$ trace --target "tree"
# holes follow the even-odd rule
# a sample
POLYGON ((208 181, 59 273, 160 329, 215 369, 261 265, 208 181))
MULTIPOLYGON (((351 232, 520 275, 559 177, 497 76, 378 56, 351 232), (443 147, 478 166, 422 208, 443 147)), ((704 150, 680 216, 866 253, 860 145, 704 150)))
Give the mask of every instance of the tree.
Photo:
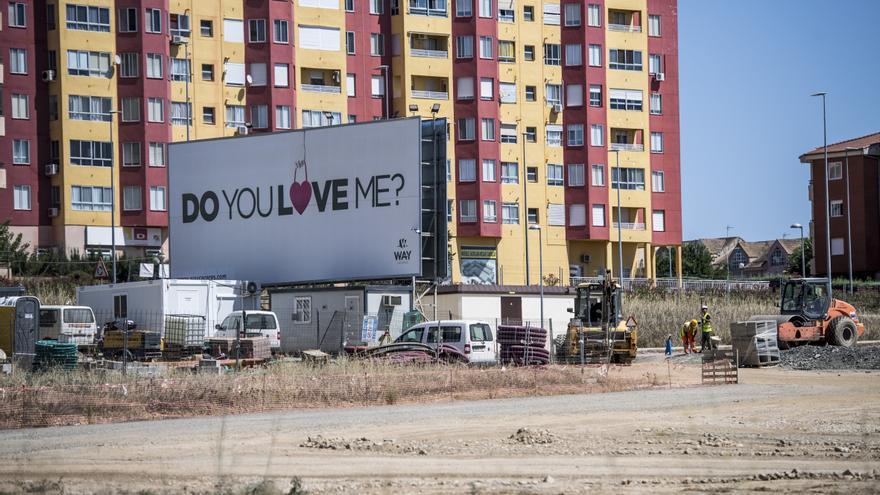
POLYGON ((806 273, 802 273, 801 247, 800 245, 792 251, 788 258, 788 264, 787 271, 791 274, 797 274, 806 277, 811 275, 810 263, 813 258, 812 240, 809 238, 804 238, 804 248, 806 268, 806 273))
POLYGON ((674 254, 674 250, 672 251, 668 248, 662 248, 657 251, 655 258, 655 274, 656 278, 677 277, 677 265, 675 257, 673 255, 670 266, 670 253, 674 254), (671 266, 672 273, 670 276, 670 267, 671 266))
POLYGON ((711 254, 706 246, 699 242, 690 242, 684 244, 682 250, 682 262, 683 274, 685 277, 706 278, 723 278, 723 270, 719 270, 712 266, 712 258, 711 254))
POLYGON ((27 260, 29 255, 29 243, 23 242, 23 234, 15 234, 9 230, 10 222, 7 221, 0 224, 0 262, 10 263, 10 267, 14 274, 15 267, 22 267, 27 260))

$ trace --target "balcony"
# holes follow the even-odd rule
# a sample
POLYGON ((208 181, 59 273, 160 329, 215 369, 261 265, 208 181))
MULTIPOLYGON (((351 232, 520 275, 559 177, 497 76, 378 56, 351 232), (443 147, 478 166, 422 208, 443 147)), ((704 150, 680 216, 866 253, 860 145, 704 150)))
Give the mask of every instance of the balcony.
POLYGON ((447 38, 443 36, 438 36, 423 34, 414 34, 410 35, 410 54, 415 57, 437 58, 448 59, 448 47, 447 38))
POLYGON ((611 128, 611 140, 609 144, 609 149, 615 151, 620 151, 641 152, 645 150, 644 146, 643 131, 638 129, 611 128))
POLYGON ((341 93, 341 87, 339 86, 322 85, 314 84, 301 84, 302 91, 309 92, 326 93, 337 94, 341 93))
POLYGON ((616 24, 608 24, 608 31, 625 32, 641 32, 642 30, 641 26, 626 25, 616 24))
POLYGON ((419 76, 412 76, 411 92, 412 97, 416 99, 448 100, 448 87, 446 78, 419 76))
POLYGON ((609 150, 639 152, 644 151, 644 144, 616 143, 609 143, 609 150))
POLYGON ((409 4, 408 13, 411 15, 417 15, 443 17, 447 17, 447 4, 446 0, 410 0, 409 4))
MULTIPOLYGON (((627 230, 642 231, 646 230, 645 216, 645 212, 644 208, 633 208, 625 207, 621 209, 620 226, 621 230, 627 230)), ((617 228, 618 222, 618 210, 616 207, 612 209, 612 226, 617 228)))
POLYGON ((341 94, 340 71, 334 70, 307 68, 302 68, 300 74, 302 83, 301 87, 302 91, 307 92, 335 94, 341 94))
POLYGON ((444 100, 448 100, 448 92, 433 91, 419 90, 412 90, 412 97, 418 99, 429 99, 444 100))
POLYGON ((637 11, 610 9, 608 15, 608 31, 638 33, 642 31, 641 22, 641 12, 637 11))

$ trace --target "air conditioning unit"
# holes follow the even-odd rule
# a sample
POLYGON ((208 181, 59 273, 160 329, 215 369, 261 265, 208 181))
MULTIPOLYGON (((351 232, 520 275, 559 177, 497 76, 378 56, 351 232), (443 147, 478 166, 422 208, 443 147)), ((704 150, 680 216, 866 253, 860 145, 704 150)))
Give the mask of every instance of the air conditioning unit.
POLYGON ((654 76, 656 81, 665 81, 665 74, 663 73, 655 73, 654 76))
POLYGON ((562 105, 560 104, 554 104, 552 107, 552 111, 556 113, 558 113, 562 111, 562 105))
POLYGON ((45 82, 50 82, 55 80, 56 75, 54 70, 46 70, 42 72, 42 81, 45 82))
POLYGON ((53 176, 58 174, 59 172, 59 168, 57 163, 49 163, 45 165, 45 175, 48 176, 53 176))
POLYGON ((48 215, 50 218, 54 218, 58 216, 59 214, 59 208, 55 207, 51 207, 53 208, 48 208, 48 215))
POLYGON ((237 127, 236 128, 236 134, 242 136, 248 135, 250 129, 246 126, 239 126, 237 127))
POLYGON ((580 256, 580 259, 581 263, 587 264, 591 263, 591 255, 587 254, 584 254, 580 256))
POLYGON ((174 35, 173 37, 172 35, 171 43, 175 45, 180 45, 185 43, 186 42, 186 38, 182 36, 178 35, 174 35))

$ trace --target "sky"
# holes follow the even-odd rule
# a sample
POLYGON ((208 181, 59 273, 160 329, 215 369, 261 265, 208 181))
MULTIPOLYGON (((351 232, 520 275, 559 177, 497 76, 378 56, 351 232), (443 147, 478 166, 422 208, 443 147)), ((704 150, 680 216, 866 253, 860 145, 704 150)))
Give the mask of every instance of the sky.
POLYGON ((737 0, 679 0, 679 24, 682 197, 684 240, 724 236, 729 225, 731 234, 751 241, 800 236, 788 226, 795 222, 808 226, 811 216, 807 190, 809 175, 808 165, 800 163, 797 156, 823 144, 821 98, 810 98, 811 93, 827 91, 828 143, 880 132, 880 0, 737 0))

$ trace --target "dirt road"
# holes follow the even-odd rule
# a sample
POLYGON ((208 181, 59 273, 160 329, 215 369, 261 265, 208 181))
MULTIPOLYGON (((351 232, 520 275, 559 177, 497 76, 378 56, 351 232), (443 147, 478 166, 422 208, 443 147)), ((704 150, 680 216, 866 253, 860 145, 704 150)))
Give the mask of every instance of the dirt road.
MULTIPOLYGON (((766 369, 742 371, 741 385, 382 407, 339 409, 0 432, 0 492, 89 493, 99 492, 160 493, 214 493, 221 487, 230 493, 267 478, 284 490, 295 476, 309 493, 581 493, 586 491, 664 493, 687 491, 744 491, 876 493, 880 488, 880 372, 812 372, 766 369)), ((655 373, 663 363, 641 363, 633 367, 655 373)))

